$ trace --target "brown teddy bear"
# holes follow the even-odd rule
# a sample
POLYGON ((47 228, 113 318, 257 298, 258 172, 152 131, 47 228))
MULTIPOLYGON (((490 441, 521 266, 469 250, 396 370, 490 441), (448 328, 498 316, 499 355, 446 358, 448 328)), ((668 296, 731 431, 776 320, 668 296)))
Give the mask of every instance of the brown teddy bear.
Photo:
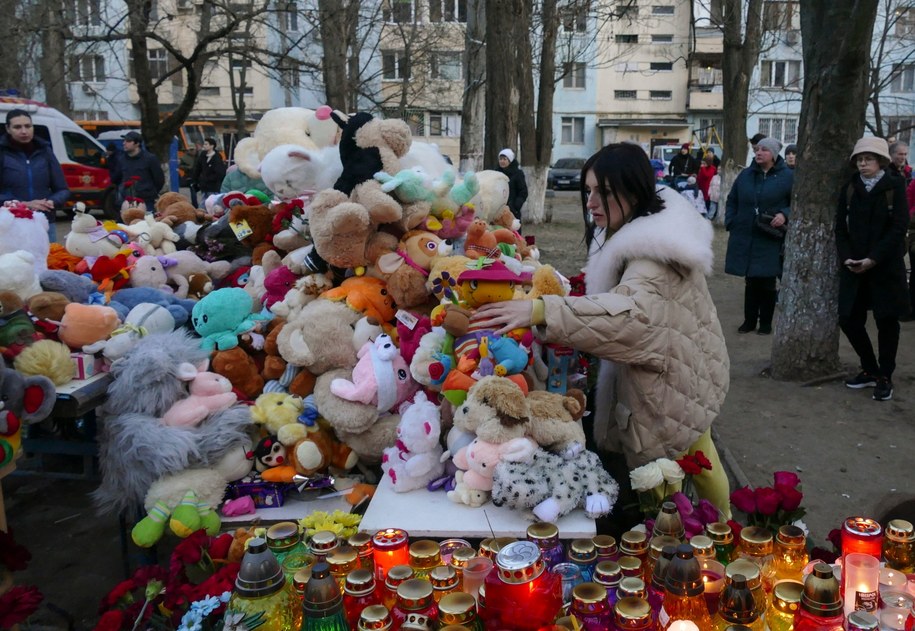
POLYGON ((284 376, 289 366, 280 354, 277 340, 286 322, 281 318, 276 318, 271 322, 269 332, 265 339, 263 350, 265 354, 264 365, 262 373, 263 378, 268 381, 274 380, 279 381, 289 393, 304 398, 313 392, 316 378, 309 370, 301 367, 296 368, 295 373, 284 376), (290 380, 288 384, 284 383, 287 376, 290 380))
POLYGON ((272 228, 273 213, 267 206, 261 205, 250 206, 246 205, 233 205, 229 212, 229 223, 234 224, 245 222, 251 233, 240 239, 241 243, 252 250, 252 265, 259 265, 265 253, 273 249, 270 240, 272 236, 271 232, 272 228))
POLYGON ((381 256, 378 261, 378 268, 387 275, 387 289, 398 307, 407 309, 421 305, 429 300, 430 292, 426 286, 426 280, 435 259, 440 256, 448 256, 452 249, 451 241, 442 239, 429 231, 415 230, 406 233, 401 239, 395 252, 381 256))
POLYGON ((263 391, 264 380, 259 371, 255 361, 242 347, 238 346, 232 349, 216 352, 211 361, 211 370, 229 379, 233 387, 243 395, 248 400, 254 400, 263 391))

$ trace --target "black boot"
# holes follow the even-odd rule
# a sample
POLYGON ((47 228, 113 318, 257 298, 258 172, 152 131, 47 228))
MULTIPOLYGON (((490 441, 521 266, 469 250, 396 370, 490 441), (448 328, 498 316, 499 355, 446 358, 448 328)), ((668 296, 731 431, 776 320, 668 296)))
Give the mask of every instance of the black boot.
POLYGON ((759 327, 757 333, 760 335, 768 335, 772 333, 772 323, 777 297, 777 291, 765 289, 760 291, 760 308, 759 327))
POLYGON ((747 282, 745 286, 744 305, 744 321, 738 329, 738 333, 743 334, 751 332, 756 329, 760 307, 759 294, 759 290, 754 284, 747 282))

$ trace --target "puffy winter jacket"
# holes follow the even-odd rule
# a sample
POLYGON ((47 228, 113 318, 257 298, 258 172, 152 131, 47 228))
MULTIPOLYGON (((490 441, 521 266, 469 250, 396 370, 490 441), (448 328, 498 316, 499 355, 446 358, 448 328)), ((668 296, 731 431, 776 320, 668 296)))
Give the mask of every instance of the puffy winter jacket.
POLYGON ((48 199, 54 202, 55 208, 62 208, 71 194, 66 182, 62 168, 48 142, 41 138, 34 137, 34 149, 29 156, 11 144, 8 134, 3 134, 0 138, 0 204, 10 200, 29 201, 40 199, 48 199))

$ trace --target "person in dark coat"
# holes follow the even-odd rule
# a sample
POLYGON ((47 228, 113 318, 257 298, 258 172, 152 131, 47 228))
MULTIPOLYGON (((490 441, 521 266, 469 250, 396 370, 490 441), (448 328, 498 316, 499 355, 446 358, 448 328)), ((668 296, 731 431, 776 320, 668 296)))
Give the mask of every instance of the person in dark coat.
POLYGON ((43 139, 35 137, 31 115, 23 109, 14 109, 7 112, 5 133, 0 138, 0 204, 14 200, 22 202, 33 211, 44 213, 49 221, 48 235, 51 242, 56 242, 56 209, 62 209, 70 194, 61 165, 54 154, 51 145, 43 139))
POLYGON ((857 141, 851 156, 858 172, 840 193, 837 208, 835 234, 840 265, 839 280, 839 324, 860 359, 861 373, 845 382, 847 387, 855 389, 873 387, 872 398, 879 401, 891 400, 893 395, 892 377, 895 367, 900 331, 899 318, 909 313, 910 307, 905 275, 904 244, 908 216, 903 179, 889 173, 890 155, 886 141, 876 137, 866 137, 857 141), (865 327, 868 310, 872 310, 878 333, 877 358, 865 327))
POLYGON ((218 151, 215 138, 205 138, 203 145, 203 149, 199 152, 195 164, 192 180, 205 201, 211 195, 218 194, 226 174, 226 165, 218 151))
POLYGON ((140 199, 145 203, 147 210, 152 210, 162 188, 165 182, 165 176, 158 158, 153 154, 142 147, 142 137, 137 131, 131 131, 123 136, 123 147, 124 151, 118 162, 118 168, 111 176, 118 179, 112 181, 118 188, 121 200, 130 197, 140 199))
POLYGON ((680 152, 672 158, 668 166, 668 172, 674 178, 679 176, 698 175, 700 164, 700 160, 689 153, 690 143, 684 143, 681 147, 680 152))
POLYGON ((762 138, 757 144, 753 163, 742 171, 735 180, 726 201, 725 226, 729 233, 725 270, 729 274, 745 277, 744 321, 738 329, 738 333, 748 333, 756 329, 759 335, 769 335, 772 330, 772 321, 777 297, 776 282, 782 271, 782 240, 768 235, 755 226, 758 213, 772 214, 772 227, 786 225, 790 212, 793 172, 779 155, 782 143, 772 138, 762 138))
POLYGON ((515 158, 514 151, 509 148, 506 148, 499 152, 499 170, 509 178, 509 194, 508 205, 513 215, 520 221, 521 219, 521 210, 528 196, 528 191, 524 174, 515 158))

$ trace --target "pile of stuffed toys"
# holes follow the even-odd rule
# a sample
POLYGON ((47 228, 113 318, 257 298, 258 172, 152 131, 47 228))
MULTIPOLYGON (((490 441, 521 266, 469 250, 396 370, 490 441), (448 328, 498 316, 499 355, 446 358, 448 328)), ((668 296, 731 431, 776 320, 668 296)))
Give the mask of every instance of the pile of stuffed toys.
POLYGON ((150 546, 168 529, 182 537, 199 528, 218 529, 218 511, 247 511, 282 500, 263 494, 264 483, 277 487, 326 474, 366 473, 378 464, 395 491, 443 489, 453 501, 475 507, 491 500, 551 521, 579 506, 594 516, 610 511, 618 487, 583 446, 584 395, 568 383, 582 376, 575 352, 541 345, 529 329, 499 336, 470 320, 475 309, 488 302, 568 294, 569 285, 518 232, 519 226, 507 207, 508 181, 499 171, 457 174, 434 145, 412 142, 407 124, 360 113, 349 116, 326 108, 281 108, 264 115, 252 137, 239 144, 236 162, 253 188, 208 199, 203 210, 173 192, 162 195, 153 210, 125 202, 120 223, 102 222, 78 208, 64 246, 47 243, 45 219, 15 202, 0 210, 0 294, 4 318, 0 334, 4 355, 26 379, 42 374, 59 384, 73 378, 71 354, 103 360, 114 379, 109 389, 101 447, 103 481, 94 498, 103 511, 125 511, 142 504, 147 514, 132 532, 137 545, 150 546))

